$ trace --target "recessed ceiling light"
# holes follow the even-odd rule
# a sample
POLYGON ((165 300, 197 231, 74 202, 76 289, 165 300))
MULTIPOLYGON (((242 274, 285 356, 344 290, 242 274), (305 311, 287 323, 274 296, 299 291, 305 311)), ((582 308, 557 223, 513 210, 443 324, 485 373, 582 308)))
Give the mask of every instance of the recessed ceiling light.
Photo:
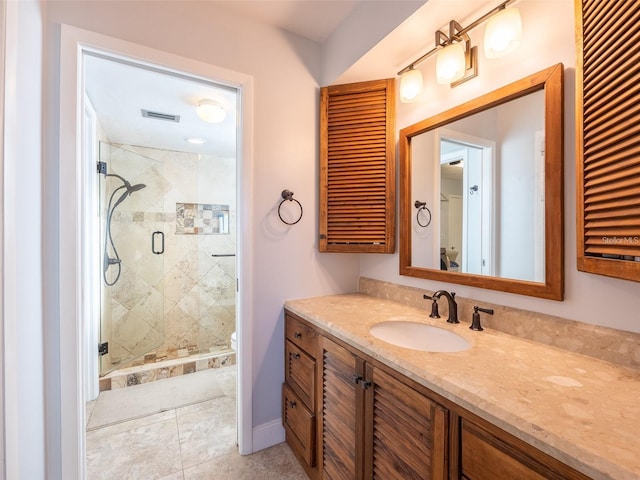
POLYGON ((196 137, 190 137, 185 139, 187 142, 192 144, 199 145, 206 143, 206 140, 202 138, 196 137))

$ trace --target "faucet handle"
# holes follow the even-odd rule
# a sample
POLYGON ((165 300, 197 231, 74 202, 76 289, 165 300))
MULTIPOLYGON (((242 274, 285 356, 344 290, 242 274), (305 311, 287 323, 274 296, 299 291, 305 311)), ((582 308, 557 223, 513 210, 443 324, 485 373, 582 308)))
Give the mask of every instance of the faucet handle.
POLYGON ((474 307, 474 311, 472 315, 472 321, 470 329, 476 331, 482 331, 484 330, 481 325, 479 312, 487 313, 488 314, 493 315, 494 311, 493 309, 482 308, 476 305, 474 307))
POLYGON ((438 298, 434 297, 424 294, 422 298, 432 300, 431 313, 429 316, 431 318, 441 318, 439 314, 437 299, 438 298))

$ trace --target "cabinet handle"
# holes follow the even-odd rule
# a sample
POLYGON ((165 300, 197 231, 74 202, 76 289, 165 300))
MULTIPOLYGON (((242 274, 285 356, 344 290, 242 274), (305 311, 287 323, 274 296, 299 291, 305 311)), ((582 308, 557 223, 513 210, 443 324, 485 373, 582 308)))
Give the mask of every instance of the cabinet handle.
POLYGON ((300 358, 300 354, 298 353, 291 353, 290 356, 292 359, 298 359, 300 358))
POLYGON ((364 390, 365 390, 372 386, 372 382, 370 381, 362 381, 361 385, 363 389, 364 390))
POLYGON ((294 336, 296 339, 300 339, 302 338, 302 334, 300 332, 296 332, 295 331, 294 336))
POLYGON ((356 385, 360 383, 363 379, 363 377, 359 375, 355 374, 352 377, 353 381, 356 385))
POLYGON ((289 401, 289 407, 291 408, 295 408, 297 404, 296 401, 289 401))

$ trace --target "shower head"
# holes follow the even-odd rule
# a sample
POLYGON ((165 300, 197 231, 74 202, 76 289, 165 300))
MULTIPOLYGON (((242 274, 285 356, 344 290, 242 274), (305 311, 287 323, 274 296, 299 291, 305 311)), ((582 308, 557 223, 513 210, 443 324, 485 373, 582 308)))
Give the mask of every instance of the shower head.
POLYGON ((106 174, 105 177, 115 177, 121 180, 124 184, 120 188, 124 187, 127 190, 123 196, 122 201, 127 196, 146 187, 146 184, 137 184, 132 186, 131 183, 121 176, 116 174, 106 174))
POLYGON ((134 192, 138 191, 146 187, 146 185, 144 184, 137 184, 132 186, 127 182, 125 185, 127 189, 127 192, 130 194, 134 192))

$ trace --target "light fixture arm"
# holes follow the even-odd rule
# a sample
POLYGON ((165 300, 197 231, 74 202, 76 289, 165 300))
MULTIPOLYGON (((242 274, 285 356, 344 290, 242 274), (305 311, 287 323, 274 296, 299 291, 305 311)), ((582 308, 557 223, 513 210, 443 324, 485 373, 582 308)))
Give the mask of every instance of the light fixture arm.
POLYGON ((435 31, 435 47, 398 72, 399 76, 414 68, 417 65, 433 55, 440 49, 456 40, 465 40, 466 51, 469 51, 471 45, 468 32, 482 23, 498 12, 504 9, 516 0, 506 0, 474 21, 468 26, 463 28, 457 21, 451 20, 449 24, 449 37, 440 30, 435 31))

